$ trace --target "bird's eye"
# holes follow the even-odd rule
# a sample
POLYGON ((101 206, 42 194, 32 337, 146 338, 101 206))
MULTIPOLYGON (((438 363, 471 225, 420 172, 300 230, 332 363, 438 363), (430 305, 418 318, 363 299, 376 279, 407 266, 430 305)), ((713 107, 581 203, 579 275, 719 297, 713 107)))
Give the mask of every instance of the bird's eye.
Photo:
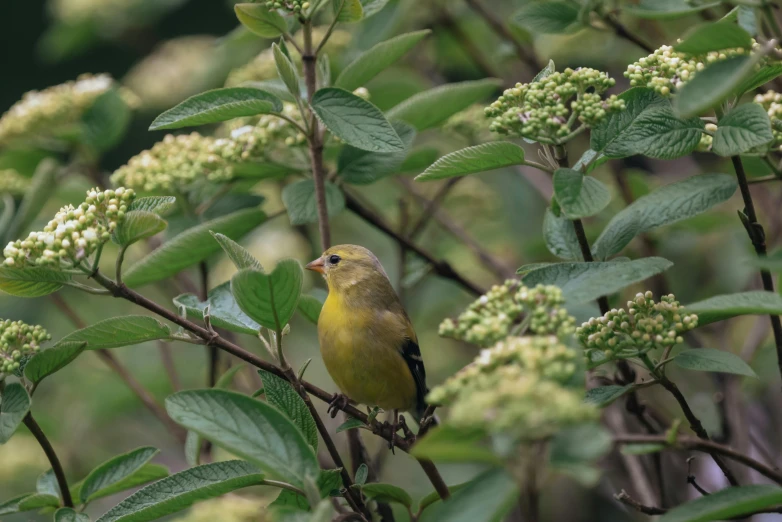
POLYGON ((339 255, 334 254, 329 257, 329 263, 333 265, 334 265, 338 264, 341 259, 339 255))

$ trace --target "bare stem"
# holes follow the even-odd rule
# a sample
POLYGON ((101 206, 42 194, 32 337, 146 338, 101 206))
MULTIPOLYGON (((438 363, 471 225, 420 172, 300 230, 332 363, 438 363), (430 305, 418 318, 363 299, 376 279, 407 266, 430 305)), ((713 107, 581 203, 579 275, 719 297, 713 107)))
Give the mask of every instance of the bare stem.
MULTIPOLYGON (((731 159, 736 173, 739 186, 744 205, 744 213, 740 216, 758 257, 763 258, 767 256, 764 227, 759 223, 757 217, 743 164, 739 156, 733 156, 731 159)), ((769 316, 774 337, 779 371, 782 376, 782 323, 778 314, 769 316)), ((761 269, 760 273, 763 287, 765 291, 774 293, 774 283, 770 272, 765 269, 761 269)))
POLYGON ((39 443, 51 465, 61 493, 63 502, 65 507, 73 508, 74 506, 65 474, 59 459, 52 445, 42 430, 33 417, 31 411, 24 417, 23 422, 39 443))
MULTIPOLYGON (((321 246, 324 251, 330 247, 331 241, 325 191, 325 180, 326 174, 324 166, 323 153, 324 148, 323 137, 319 122, 313 113, 311 117, 308 138, 309 152, 315 191, 319 230, 321 238, 321 246)), ((307 97, 310 102, 317 88, 317 69, 316 65, 317 51, 313 51, 312 28, 312 21, 306 20, 302 27, 304 42, 302 57, 307 97)))

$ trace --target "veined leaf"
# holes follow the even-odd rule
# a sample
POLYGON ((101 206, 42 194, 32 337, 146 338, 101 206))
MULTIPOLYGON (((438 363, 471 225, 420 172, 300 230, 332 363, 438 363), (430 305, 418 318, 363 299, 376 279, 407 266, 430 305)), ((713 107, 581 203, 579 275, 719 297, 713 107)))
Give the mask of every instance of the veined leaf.
POLYGON ((534 33, 541 34, 553 34, 569 32, 579 27, 579 9, 570 2, 556 0, 543 2, 529 2, 513 15, 513 21, 520 26, 534 33))
POLYGON ((700 497, 672 509, 660 518, 660 522, 705 522, 739 517, 782 503, 782 489, 777 486, 765 485, 751 485, 738 487, 729 487, 715 492, 707 496, 700 497))
POLYGON ((230 281, 209 290, 207 301, 203 302, 194 294, 183 294, 175 298, 174 302, 177 306, 184 307, 189 318, 202 320, 208 306, 211 323, 214 327, 223 328, 230 331, 252 335, 257 335, 261 326, 241 310, 235 300, 230 288, 230 281))
POLYGON ((559 217, 555 216, 551 209, 547 208, 544 218, 543 225, 543 234, 546 245, 549 251, 554 255, 560 258, 568 260, 581 260, 582 256, 578 241, 572 221, 564 217, 559 217))
POLYGON ((43 267, 34 267, 14 268, 0 265, 0 290, 8 294, 19 297, 38 297, 47 295, 57 291, 72 280, 70 275, 56 270, 43 267))
POLYGON ((272 43, 272 50, 276 68, 279 76, 287 88, 289 93, 295 98, 300 97, 300 82, 298 73, 296 67, 291 60, 284 47, 284 41, 281 40, 280 45, 272 43))
POLYGON ((128 211, 144 211, 153 212, 160 215, 164 213, 175 205, 176 201, 176 198, 172 196, 150 196, 148 197, 141 197, 134 200, 128 208, 128 211))
POLYGON ((251 87, 229 87, 207 91, 193 96, 159 115, 151 124, 149 130, 174 129, 220 122, 239 117, 252 116, 260 114, 277 113, 282 111, 282 102, 275 96, 262 90, 251 87))
POLYGON ((465 148, 442 157, 414 179, 418 181, 427 181, 459 176, 511 166, 524 164, 524 149, 512 143, 503 141, 498 141, 465 148))
POLYGON ((171 334, 169 327, 151 316, 131 315, 109 318, 67 335, 59 341, 58 345, 66 343, 87 343, 86 349, 95 350, 133 345, 154 340, 167 339, 171 334))
MULTIPOLYGON (((282 194, 282 199, 288 213, 291 225, 299 225, 318 222, 318 214, 314 180, 307 179, 284 186, 282 194)), ((336 215, 344 209, 345 203, 344 195, 339 187, 332 182, 326 181, 324 184, 327 212, 330 217, 336 215)))
POLYGON ((750 56, 744 55, 733 56, 726 59, 710 63, 691 80, 686 83, 678 92, 673 103, 675 113, 681 117, 688 118, 699 114, 718 105, 738 89, 751 76, 756 65, 763 55, 755 53, 750 56))
POLYGON ((408 493, 403 489, 397 486, 391 484, 377 483, 364 484, 361 488, 362 493, 369 499, 387 503, 394 502, 401 504, 409 508, 412 508, 412 499, 408 493))
POLYGON ((337 172, 339 177, 349 184, 368 184, 373 183, 389 175, 399 172, 400 168, 405 160, 416 136, 416 130, 404 122, 393 122, 392 126, 404 144, 404 150, 395 152, 371 152, 350 146, 343 147, 338 158, 337 172))
POLYGON ((317 324, 323 304, 323 302, 317 298, 313 296, 305 294, 302 294, 297 305, 298 311, 313 324, 317 324))
POLYGON ((607 206, 610 201, 610 192, 605 185, 593 177, 584 175, 576 170, 564 168, 559 168, 554 174, 553 179, 554 193, 564 215, 570 219, 574 219, 592 216, 598 213, 607 206))
POLYGON ((647 19, 672 19, 679 18, 697 13, 704 10, 720 6, 721 2, 710 2, 694 5, 678 0, 642 0, 636 4, 623 5, 623 11, 632 16, 647 19))
POLYGON ((438 521, 459 522, 499 522, 511 509, 519 495, 518 485, 503 468, 493 468, 483 473, 453 493, 451 497, 444 501, 430 505, 423 513, 420 522, 434 522, 438 521))
POLYGON ((54 522, 90 522, 89 516, 83 513, 76 512, 73 508, 69 508, 65 507, 57 510, 54 515, 54 522))
POLYGON ((730 21, 718 21, 720 22, 702 24, 695 27, 686 33, 681 42, 674 45, 674 49, 679 52, 693 54, 705 54, 709 52, 735 48, 752 49, 752 36, 743 29, 730 21))
POLYGON ((111 488, 136 473, 154 457, 160 451, 153 447, 142 447, 127 453, 116 456, 92 470, 85 479, 80 489, 80 498, 82 503, 87 503, 101 495, 104 490, 111 488))
POLYGON ((115 237, 119 245, 128 246, 140 240, 153 236, 167 228, 167 222, 154 212, 139 210, 130 210, 126 214, 124 219, 115 232, 115 237))
POLYGON ((738 106, 719 119, 718 127, 713 139, 712 149, 714 153, 723 156, 734 156, 747 152, 753 148, 769 143, 774 139, 772 132, 770 119, 764 108, 754 103, 749 103, 738 106))
POLYGON ((700 326, 742 315, 760 315, 765 314, 782 315, 782 296, 775 293, 763 291, 751 291, 740 293, 719 295, 694 303, 685 306, 686 313, 694 313, 698 315, 698 325, 700 326))
POLYGON ((19 383, 11 383, 6 385, 0 394, 0 444, 5 444, 15 432, 29 411, 31 404, 31 400, 25 388, 19 383))
POLYGON ((605 407, 633 389, 633 385, 627 385, 623 386, 615 385, 607 385, 590 389, 586 393, 585 398, 585 402, 595 405, 599 407, 605 407))
POLYGON ((303 276, 302 269, 298 261, 289 259, 280 261, 272 272, 268 274, 252 269, 244 269, 236 273, 231 280, 231 289, 238 305, 246 314, 262 325, 274 331, 281 332, 295 312, 301 290, 303 276))
POLYGON ((675 356, 673 363, 682 368, 693 370, 738 374, 753 377, 757 377, 754 371, 738 356, 732 353, 720 350, 704 348, 690 349, 684 350, 675 356))
POLYGON ((257 3, 239 3, 234 6, 234 10, 237 17, 242 24, 253 33, 264 38, 275 38, 287 32, 288 28, 285 19, 275 10, 269 10, 264 5, 257 3))
POLYGON ((263 370, 259 370, 262 379, 266 401, 284 413, 300 429, 309 445, 317 452, 318 446, 318 433, 316 425, 311 413, 301 397, 293 388, 289 382, 275 375, 263 370))
POLYGON ((27 363, 24 368, 25 377, 31 382, 36 385, 41 382, 44 378, 60 370, 78 357, 87 346, 87 342, 67 342, 63 343, 59 343, 53 347, 41 351, 33 356, 27 363))
POLYGON ((259 261, 243 247, 223 234, 217 233, 212 233, 212 235, 231 260, 237 269, 250 268, 261 270, 263 269, 259 261))

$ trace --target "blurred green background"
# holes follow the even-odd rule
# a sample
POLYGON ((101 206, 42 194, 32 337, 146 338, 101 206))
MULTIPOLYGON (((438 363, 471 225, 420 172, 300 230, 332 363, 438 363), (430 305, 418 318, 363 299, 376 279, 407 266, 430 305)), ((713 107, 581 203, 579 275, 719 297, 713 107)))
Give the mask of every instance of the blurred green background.
MULTIPOLYGON (((124 141, 100 159, 100 170, 109 173, 164 136, 146 130, 155 115, 195 92, 223 85, 230 70, 247 62, 271 43, 233 31, 238 25, 229 2, 222 0, 154 1, 63 0, 46 2, 14 1, 0 21, 1 70, 0 111, 5 111, 26 92, 74 79, 81 73, 108 73, 136 91, 142 101, 124 141)), ((497 76, 507 85, 527 81, 537 72, 519 60, 512 46, 495 35, 487 24, 460 1, 398 0, 365 22, 341 27, 352 35, 345 51, 332 57, 336 70, 376 42, 413 29, 431 28, 434 34, 399 63, 367 85, 373 102, 385 110, 412 94, 442 83, 497 76)), ((485 288, 526 263, 552 260, 541 236, 542 218, 552 190, 548 177, 525 169, 509 169, 464 179, 449 192, 438 219, 429 219, 418 242, 485 288), (468 236, 484 254, 483 260, 463 238, 468 236)), ((93 352, 45 382, 37 393, 33 411, 54 442, 71 480, 80 479, 97 464, 118 453, 149 444, 163 450, 157 460, 176 471, 186 467, 182 447, 93 352)), ((444 317, 456 315, 473 299, 460 288, 430 273, 421 261, 400 251, 398 244, 346 210, 332 220, 333 243, 358 243, 375 251, 402 295, 417 330, 431 387, 473 359, 477 349, 437 337, 437 326, 444 317)), ((651 239, 658 254, 676 263, 664 277, 682 303, 718 294, 739 291, 755 284, 749 242, 735 214, 741 203, 736 198, 705 215, 652 233, 651 239)), ((572 35, 532 37, 515 28, 519 41, 544 63, 553 58, 558 68, 586 66, 607 70, 618 81, 614 92, 625 90, 624 67, 646 53, 611 33, 588 29, 572 35)), ((638 197, 653 187, 701 172, 730 172, 729 166, 705 155, 664 162, 631 158, 599 167, 596 176, 613 186, 614 198, 608 209, 585 223, 592 240, 629 196, 638 197)), ((163 349, 171 352, 182 388, 202 387, 206 381, 206 354, 202 346, 147 344, 113 351, 160 403, 173 390, 162 360, 163 349)), ((595 521, 631 520, 633 516, 610 497, 622 487, 622 475, 610 475, 589 492, 568 479, 550 479, 542 498, 544 520, 595 521)), ((290 226, 284 214, 264 224, 241 242, 268 267, 286 256, 305 262, 319 254, 317 228, 290 226)), ((21 432, 0 449, 0 501, 33 489, 36 476, 49 468, 33 437, 21 432)), ((413 184, 411 175, 405 180, 385 179, 358 192, 394 226, 418 220, 423 208, 408 188, 429 199, 441 188, 437 183, 413 184)), ((778 397, 765 391, 779 388, 771 346, 765 341, 752 361, 762 380, 747 384, 746 417, 758 425, 757 438, 779 430, 778 397)), ((26 300, 1 296, 0 316, 45 326, 56 341, 75 327, 49 297, 26 300)), ((312 357, 306 377, 330 391, 336 391, 319 358, 315 326, 297 316, 286 349, 296 368, 312 357)), ((383 461, 382 480, 405 486, 416 499, 430 492, 431 485, 406 453, 393 456, 370 435, 367 446, 383 461)), ((719 420, 720 400, 711 378, 689 374, 681 383, 710 431, 724 437, 729 427, 719 420)), ((64 289, 58 294, 87 323, 124 314, 141 313, 130 304, 64 289)), ((738 350, 758 319, 747 317, 705 329, 705 337, 715 348, 738 350)), ((766 185, 754 194, 772 246, 781 233, 779 189, 766 185)), ((32 229, 46 222, 60 205, 80 202, 91 180, 74 174, 41 211, 32 229)), ((678 37, 696 18, 667 23, 648 21, 630 27, 656 46, 678 37)), ((421 134, 415 145, 444 154, 472 143, 458 132, 437 130, 421 134)), ((282 210, 279 182, 261 182, 254 190, 266 198, 262 207, 270 215, 282 210)), ((480 471, 480 467, 443 464, 441 469, 449 485, 466 481, 480 471)), ((209 263, 212 287, 229 279, 234 268, 219 255, 209 263)), ((141 290, 159 303, 168 303, 179 293, 175 284, 141 290)), ((483 1, 504 21, 523 1, 483 1)), ((249 368, 237 377, 236 387, 251 392, 259 383, 249 368)), ((248 520, 261 520, 254 503, 242 513, 243 500, 230 498, 231 505, 248 520)), ((115 496, 95 503, 87 512, 98 516, 118 500, 115 496)), ((632 258, 648 255, 649 244, 636 240, 629 251, 632 258)), ((305 291, 323 292, 324 283, 308 272, 305 291)), ((264 356, 260 343, 248 337, 240 339, 242 345, 264 356)), ((136 245, 128 254, 129 264, 145 254, 146 245, 136 245)), ((596 306, 571 310, 581 320, 597 313, 596 306)), ((772 438, 759 444, 779 455, 779 439, 772 438)), ((588 145, 584 138, 570 149, 574 161, 588 145)), ((615 454, 605 461, 606 470, 621 468, 621 459, 615 454)), ((203 506, 192 515, 204 520, 218 520, 203 506)), ((659 409, 675 417, 675 406, 660 398, 659 409)), ((685 484, 686 472, 669 464, 680 472, 672 491, 685 484)), ((7 520, 44 520, 26 512, 7 520)), ((748 164, 752 175, 766 174, 761 165, 748 164)), ((657 401, 658 392, 642 393, 647 400, 657 401)), ((491 139, 484 130, 472 142, 491 139)), ((625 298, 642 288, 628 288, 625 298)), ((719 481, 718 472, 705 480, 719 481)), ((103 261, 114 262, 110 251, 103 261)), ((344 448, 345 436, 336 436, 344 448)))

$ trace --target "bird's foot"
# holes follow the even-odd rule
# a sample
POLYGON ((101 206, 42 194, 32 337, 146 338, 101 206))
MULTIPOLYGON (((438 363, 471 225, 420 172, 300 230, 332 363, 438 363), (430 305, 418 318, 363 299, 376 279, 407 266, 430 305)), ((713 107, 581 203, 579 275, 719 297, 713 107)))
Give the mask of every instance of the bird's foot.
POLYGON ((331 418, 335 418, 339 411, 344 409, 349 403, 348 397, 343 394, 339 393, 334 395, 333 399, 329 403, 327 413, 330 414, 331 418))
POLYGON ((384 424, 384 428, 388 427, 390 432, 389 443, 389 448, 391 453, 395 455, 395 440, 400 426, 398 410, 394 410, 393 415, 393 421, 391 422, 386 421, 384 424))

